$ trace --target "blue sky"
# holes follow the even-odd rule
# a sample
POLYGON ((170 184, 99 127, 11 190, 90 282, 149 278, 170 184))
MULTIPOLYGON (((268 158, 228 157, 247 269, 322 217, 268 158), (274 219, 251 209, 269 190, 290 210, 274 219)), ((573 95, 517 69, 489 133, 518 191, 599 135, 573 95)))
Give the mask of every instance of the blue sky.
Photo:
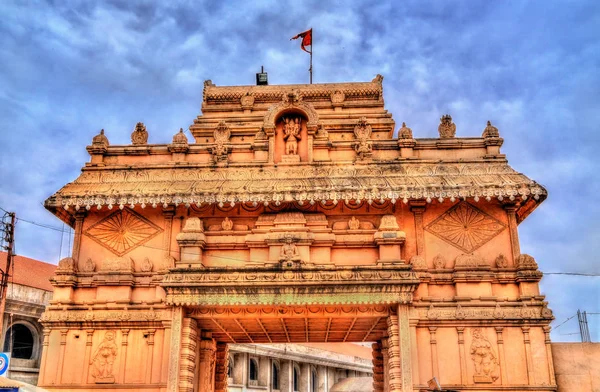
MULTIPOLYGON (((436 137, 440 115, 450 112, 457 126, 457 136, 479 136, 489 119, 497 126, 505 140, 503 150, 512 166, 547 187, 550 197, 519 227, 522 252, 533 255, 544 272, 600 273, 599 159, 600 89, 600 4, 596 1, 376 1, 267 1, 261 2, 205 1, 158 2, 142 1, 0 1, 0 134, 0 207, 17 213, 20 218, 59 228, 63 225, 42 207, 43 200, 75 177, 88 157, 85 148, 102 127, 112 144, 127 144, 136 121, 145 122, 150 134, 149 143, 167 143, 180 127, 186 129, 200 112, 203 81, 210 78, 217 85, 253 84, 256 71, 264 64, 271 84, 308 83, 308 57, 290 37, 310 27, 314 28, 314 82, 370 81, 377 73, 383 74, 386 106, 399 126, 404 120, 417 137, 436 137)), ((556 326, 580 309, 600 314, 600 277, 545 275, 541 287, 556 315, 556 326)), ((18 221, 16 253, 54 263, 68 252, 69 237, 65 236, 60 250, 61 233, 18 221)), ((552 333, 554 341, 577 340, 577 323, 573 319, 552 333)), ((589 315, 592 340, 600 341, 600 315, 589 315)))

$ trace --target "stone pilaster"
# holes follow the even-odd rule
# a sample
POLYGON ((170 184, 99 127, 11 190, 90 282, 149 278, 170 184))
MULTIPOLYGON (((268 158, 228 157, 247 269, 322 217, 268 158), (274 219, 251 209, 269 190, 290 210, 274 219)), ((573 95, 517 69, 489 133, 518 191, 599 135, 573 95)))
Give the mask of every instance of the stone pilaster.
POLYGON ((416 327, 418 323, 419 319, 411 319, 409 321, 411 340, 411 359, 413 366, 412 372, 413 376, 413 380, 414 384, 420 384, 419 359, 417 346, 417 336, 416 327))
POLYGON ((535 377, 533 365, 533 361, 531 349, 530 338, 529 334, 530 326, 524 326, 520 329, 522 329, 525 348, 528 379, 529 385, 535 385, 535 377))
POLYGON ((145 377, 146 383, 150 384, 153 381, 151 380, 152 374, 152 370, 154 351, 154 340, 156 329, 149 329, 146 333, 146 341, 148 352, 146 363, 146 372, 145 377))
POLYGON ((64 363, 64 358, 67 340, 68 329, 61 329, 60 332, 60 349, 59 354, 57 372, 58 370, 57 380, 57 384, 61 384, 62 383, 62 379, 64 363))
POLYGON ((219 342, 216 345, 216 355, 215 378, 215 392, 226 392, 228 384, 227 375, 229 363, 229 347, 227 343, 219 342))
MULTIPOLYGON (((175 214, 175 210, 173 206, 166 209, 163 209, 164 225, 163 248, 164 252, 163 257, 166 261, 170 256, 171 248, 172 226, 173 218, 175 214)), ((168 268, 172 266, 167 266, 168 268)))
POLYGON ((197 360, 196 353, 198 338, 198 330, 196 320, 189 318, 184 318, 182 322, 182 330, 179 381, 179 392, 194 392, 194 378, 197 370, 196 365, 197 360))
POLYGON ((120 374, 119 379, 121 380, 121 384, 125 382, 126 363, 128 344, 129 329, 122 329, 121 332, 121 340, 122 350, 121 348, 120 374))
POLYGON ((458 336, 459 354, 460 363, 461 379, 461 384, 466 385, 467 383, 467 372, 466 355, 464 341, 464 332, 465 326, 456 327, 458 336))
POLYGON ((509 230, 513 260, 513 265, 516 266, 517 260, 520 254, 520 246, 519 242, 517 225, 516 214, 517 207, 513 205, 509 205, 504 207, 507 213, 509 230))
POLYGON ((431 358, 432 362, 432 370, 433 376, 439 378, 439 370, 438 353, 436 335, 437 327, 429 327, 430 339, 431 358))
POLYGON ((169 365, 167 384, 167 392, 178 392, 180 364, 181 360, 180 355, 182 335, 183 313, 183 308, 179 307, 173 308, 173 313, 171 327, 171 335, 169 365))
POLYGON ((556 381, 553 361, 551 343, 550 336, 551 326, 544 326, 543 329, 545 337, 546 354, 547 358, 550 385, 556 385, 556 381))
POLYGON ((384 392, 389 392, 389 371, 388 373, 389 365, 388 343, 388 339, 389 338, 385 337, 381 339, 382 353, 384 372, 383 377, 384 375, 384 392))
POLYGON ((499 362, 501 373, 501 384, 507 384, 508 380, 506 372, 506 364, 504 348, 503 333, 503 327, 495 327, 497 338, 498 350, 499 362))
POLYGON ((402 391, 402 368, 400 348, 400 343, 398 321, 398 317, 395 315, 390 315, 387 320, 388 326, 388 364, 389 386, 389 392, 398 392, 402 391))
POLYGON ((373 366, 373 388, 374 392, 383 392, 384 388, 384 365, 383 360, 382 347, 381 342, 377 342, 372 345, 373 353, 372 351, 373 359, 372 358, 373 366))
POLYGON ((417 255, 425 257, 425 247, 424 234, 423 217, 426 207, 426 201, 410 201, 410 209, 414 216, 415 227, 415 231, 416 247, 417 255))
POLYGON ((409 322, 409 306, 405 304, 398 304, 398 315, 399 337, 402 380, 402 392, 413 392, 412 371, 411 340, 409 322))
MULTIPOLYGON (((72 257, 75 261, 75 263, 79 264, 79 258, 80 252, 82 231, 84 218, 87 215, 85 211, 80 210, 75 213, 75 224, 73 246, 72 253, 72 257)), ((80 266, 78 264, 78 269, 81 270, 80 266)))
POLYGON ((48 352, 49 338, 51 331, 48 327, 43 329, 42 353, 42 360, 40 366, 39 376, 38 381, 38 385, 43 385, 44 383, 46 368, 46 361, 48 352))
POLYGON ((214 388, 216 360, 216 349, 217 351, 216 342, 211 338, 204 337, 199 341, 200 347, 199 370, 198 392, 213 392, 214 388))

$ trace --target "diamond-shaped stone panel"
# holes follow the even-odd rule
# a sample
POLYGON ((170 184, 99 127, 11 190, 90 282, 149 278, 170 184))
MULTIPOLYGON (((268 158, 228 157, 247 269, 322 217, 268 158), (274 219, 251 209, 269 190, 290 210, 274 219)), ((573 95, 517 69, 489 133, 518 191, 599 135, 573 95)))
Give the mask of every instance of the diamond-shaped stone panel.
POLYGON ((491 216, 468 203, 463 201, 447 211, 427 226, 426 230, 463 251, 470 253, 482 246, 505 229, 506 225, 491 216))
POLYGON ((148 241, 162 231, 162 229, 147 219, 130 209, 126 208, 115 212, 96 223, 86 230, 85 234, 101 245, 110 250, 117 255, 121 256, 148 241))

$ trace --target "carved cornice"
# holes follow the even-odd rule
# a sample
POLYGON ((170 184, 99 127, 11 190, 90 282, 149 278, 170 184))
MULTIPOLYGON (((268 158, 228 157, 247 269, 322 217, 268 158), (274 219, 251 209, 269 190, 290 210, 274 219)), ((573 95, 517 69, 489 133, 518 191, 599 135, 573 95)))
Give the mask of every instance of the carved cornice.
POLYGON ((508 321, 524 321, 548 323, 554 319, 552 312, 544 303, 536 303, 528 305, 524 302, 515 302, 492 305, 485 305, 473 306, 462 304, 441 305, 435 304, 427 305, 423 303, 419 303, 415 309, 416 315, 422 322, 427 321, 462 321, 469 320, 473 321, 494 320, 499 322, 508 321))
POLYGON ((269 103, 274 103, 281 100, 282 94, 288 91, 297 90, 302 96, 303 100, 318 100, 329 99, 333 93, 343 94, 346 102, 356 99, 371 99, 376 101, 380 101, 382 96, 382 84, 378 78, 370 82, 311 84, 285 85, 253 86, 217 86, 211 83, 205 84, 203 96, 203 102, 204 106, 220 105, 230 105, 239 104, 243 96, 249 95, 254 98, 254 104, 269 103))
POLYGON ((355 286, 336 286, 335 291, 325 289, 321 287, 292 287, 280 288, 276 287, 259 289, 244 287, 221 287, 208 289, 195 287, 175 288, 167 288, 166 303, 170 305, 183 306, 263 306, 267 305, 286 306, 331 305, 364 305, 410 303, 412 299, 412 290, 405 286, 357 285, 355 286))
POLYGON ((320 166, 303 165, 277 168, 249 167, 223 168, 219 171, 201 170, 193 167, 86 170, 74 181, 67 185, 46 201, 46 207, 53 211, 62 208, 72 211, 107 206, 111 208, 135 205, 148 206, 187 204, 246 202, 254 203, 296 201, 300 203, 324 201, 388 201, 424 199, 453 200, 473 197, 473 201, 499 199, 543 200, 547 193, 543 187, 514 170, 506 163, 475 163, 368 164, 357 166, 324 165, 320 166))
POLYGON ((229 306, 236 305, 320 305, 343 304, 382 304, 407 303, 411 301, 412 295, 419 281, 408 265, 398 267, 384 268, 341 268, 328 270, 305 268, 298 270, 288 270, 268 269, 264 270, 224 269, 208 269, 200 271, 189 272, 173 269, 164 279, 162 285, 167 292, 167 303, 173 305, 229 306))

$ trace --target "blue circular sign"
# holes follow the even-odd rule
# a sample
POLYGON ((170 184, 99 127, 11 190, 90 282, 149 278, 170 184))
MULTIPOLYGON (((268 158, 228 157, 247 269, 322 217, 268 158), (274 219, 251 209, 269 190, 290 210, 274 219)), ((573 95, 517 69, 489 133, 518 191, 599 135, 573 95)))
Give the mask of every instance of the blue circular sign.
POLYGON ((0 353, 0 375, 4 375, 7 371, 9 366, 9 358, 7 354, 5 353, 0 353))

